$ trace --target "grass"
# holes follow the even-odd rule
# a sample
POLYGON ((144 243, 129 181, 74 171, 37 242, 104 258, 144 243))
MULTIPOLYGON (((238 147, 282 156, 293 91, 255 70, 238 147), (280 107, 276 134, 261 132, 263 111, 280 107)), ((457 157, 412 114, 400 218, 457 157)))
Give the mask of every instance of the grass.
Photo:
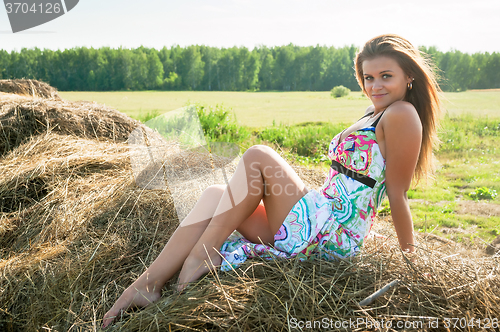
POLYGON ((476 116, 487 116, 493 118, 500 118, 500 89, 494 90, 485 90, 483 91, 479 90, 460 92, 447 92, 443 94, 443 103, 447 111, 453 116, 455 116, 466 113, 474 114, 476 116))
POLYGON ((485 187, 498 192, 500 188, 500 157, 497 153, 483 154, 479 153, 473 154, 466 150, 463 156, 450 159, 449 155, 437 155, 440 165, 436 173, 436 181, 427 187, 418 187, 409 191, 410 205, 414 219, 415 229, 422 230, 427 222, 430 226, 439 225, 435 232, 443 234, 442 228, 456 228, 456 232, 450 231, 448 236, 456 239, 480 237, 488 242, 497 235, 500 227, 500 213, 487 211, 488 207, 500 212, 500 200, 497 198, 476 202, 469 194, 479 188, 485 187), (459 229, 469 230, 465 232, 459 229))
MULTIPOLYGON (((320 121, 336 123, 352 123, 364 114, 365 109, 371 104, 360 92, 351 92, 347 97, 337 98, 330 98, 330 91, 320 92, 220 92, 198 91, 142 91, 140 92, 59 92, 62 98, 70 100, 89 100, 104 104, 134 117, 155 110, 162 113, 174 110, 184 106, 188 103, 202 103, 208 105, 222 105, 233 110, 239 124, 257 128, 271 126, 274 122, 292 125, 304 122, 316 122, 320 121)), ((500 91, 468 91, 456 93, 443 93, 443 104, 452 116, 467 113, 495 118, 500 118, 500 91)))
POLYGON ((174 110, 184 106, 189 103, 201 103, 209 105, 222 105, 233 110, 239 124, 244 124, 250 127, 270 126, 273 122, 289 124, 311 121, 351 122, 369 106, 369 100, 361 96, 360 92, 352 94, 356 99, 346 97, 334 99, 330 97, 329 92, 212 92, 202 91, 198 92, 182 91, 146 91, 142 92, 61 92, 61 97, 70 100, 93 100, 119 110, 133 117, 152 110, 162 113, 174 110))

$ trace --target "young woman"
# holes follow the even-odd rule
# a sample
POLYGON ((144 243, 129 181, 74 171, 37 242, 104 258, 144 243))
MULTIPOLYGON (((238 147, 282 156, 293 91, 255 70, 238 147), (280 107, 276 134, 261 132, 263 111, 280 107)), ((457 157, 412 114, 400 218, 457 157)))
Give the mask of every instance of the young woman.
POLYGON ((413 45, 398 35, 382 35, 369 40, 355 58, 355 69, 358 82, 372 104, 360 120, 333 138, 327 154, 332 161, 328 176, 320 191, 308 190, 293 169, 270 147, 259 145, 251 147, 244 153, 228 186, 211 186, 203 193, 193 209, 176 230, 156 260, 121 296, 103 318, 103 327, 108 326, 121 311, 132 306, 145 306, 160 299, 162 286, 180 270, 178 289, 182 290, 186 284, 197 279, 215 266, 228 270, 239 265, 249 257, 289 257, 314 255, 319 258, 330 259, 355 255, 360 249, 372 226, 372 219, 385 194, 388 196, 393 220, 401 248, 407 252, 415 251, 413 225, 406 194, 413 179, 420 179, 429 172, 433 145, 436 141, 436 126, 440 111, 437 84, 430 66, 413 45))

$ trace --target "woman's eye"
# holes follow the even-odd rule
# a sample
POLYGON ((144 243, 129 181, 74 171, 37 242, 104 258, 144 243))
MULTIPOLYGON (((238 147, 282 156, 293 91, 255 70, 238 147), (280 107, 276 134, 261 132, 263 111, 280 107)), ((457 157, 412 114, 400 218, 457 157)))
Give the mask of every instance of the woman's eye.
POLYGON ((392 77, 392 76, 388 74, 385 74, 384 73, 383 78, 387 78, 392 77))

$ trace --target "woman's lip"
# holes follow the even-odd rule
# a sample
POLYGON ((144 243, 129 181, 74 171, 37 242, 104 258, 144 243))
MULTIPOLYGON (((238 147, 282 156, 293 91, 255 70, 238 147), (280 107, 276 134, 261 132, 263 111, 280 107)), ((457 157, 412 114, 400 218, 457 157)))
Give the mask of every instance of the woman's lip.
POLYGON ((373 94, 372 97, 377 98, 385 96, 387 94, 373 94))

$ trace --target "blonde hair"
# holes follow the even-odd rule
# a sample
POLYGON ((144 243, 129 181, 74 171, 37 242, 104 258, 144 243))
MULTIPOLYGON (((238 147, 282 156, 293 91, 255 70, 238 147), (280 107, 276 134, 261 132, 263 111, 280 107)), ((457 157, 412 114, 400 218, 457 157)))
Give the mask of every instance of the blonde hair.
POLYGON ((356 56, 355 61, 355 68, 357 81, 365 94, 367 94, 364 83, 362 64, 365 60, 369 60, 379 56, 386 56, 396 60, 401 68, 409 77, 413 77, 412 89, 407 91, 404 100, 411 103, 417 111, 423 128, 422 137, 421 148, 413 177, 417 180, 433 175, 433 157, 432 150, 439 142, 437 135, 437 129, 441 113, 441 106, 438 93, 442 92, 437 83, 434 67, 423 52, 421 52, 405 39, 395 34, 387 34, 375 37, 368 41, 356 56))

